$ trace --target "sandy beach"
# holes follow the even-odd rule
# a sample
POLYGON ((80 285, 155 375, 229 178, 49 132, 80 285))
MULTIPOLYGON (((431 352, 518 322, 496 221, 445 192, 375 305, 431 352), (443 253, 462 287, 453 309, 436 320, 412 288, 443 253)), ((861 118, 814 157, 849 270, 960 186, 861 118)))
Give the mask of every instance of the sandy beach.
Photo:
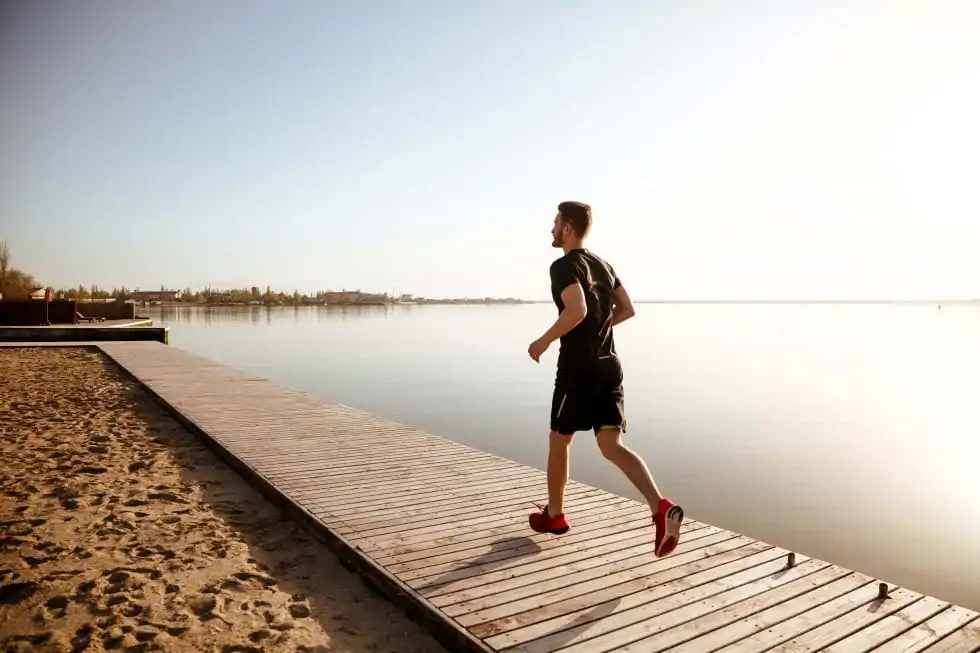
POLYGON ((254 651, 435 652, 446 653, 433 639, 344 568, 327 549, 276 509, 96 352, 75 349, 0 349, 0 546, 0 651, 254 651))

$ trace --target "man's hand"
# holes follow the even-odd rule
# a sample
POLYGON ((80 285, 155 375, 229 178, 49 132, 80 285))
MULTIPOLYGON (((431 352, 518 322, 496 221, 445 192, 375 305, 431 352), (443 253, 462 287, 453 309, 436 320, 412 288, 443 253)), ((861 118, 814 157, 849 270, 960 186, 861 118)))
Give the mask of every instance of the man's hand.
POLYGON ((529 356, 536 362, 539 362, 540 357, 545 353, 550 345, 550 342, 544 338, 539 338, 530 344, 528 351, 529 356))
POLYGON ((615 326, 635 316, 635 310, 630 297, 624 286, 620 284, 614 289, 614 307, 611 324, 615 326))

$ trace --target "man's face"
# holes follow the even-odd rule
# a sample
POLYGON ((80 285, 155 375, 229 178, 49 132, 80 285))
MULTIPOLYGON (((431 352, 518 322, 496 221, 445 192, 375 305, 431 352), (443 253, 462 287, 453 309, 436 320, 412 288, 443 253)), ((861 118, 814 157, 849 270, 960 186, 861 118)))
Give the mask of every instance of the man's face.
POLYGON ((565 233, 565 226, 560 213, 555 216, 552 232, 553 241, 551 245, 555 248, 562 248, 564 243, 565 233))

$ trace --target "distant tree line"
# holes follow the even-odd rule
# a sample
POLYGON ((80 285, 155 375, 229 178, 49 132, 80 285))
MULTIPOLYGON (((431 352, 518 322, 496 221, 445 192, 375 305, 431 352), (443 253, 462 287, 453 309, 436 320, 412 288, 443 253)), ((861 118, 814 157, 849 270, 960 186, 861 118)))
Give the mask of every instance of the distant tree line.
MULTIPOLYGON (((241 303, 254 302, 288 304, 313 304, 328 303, 339 295, 349 294, 358 295, 359 291, 352 293, 338 293, 330 291, 319 291, 311 295, 294 290, 293 292, 275 291, 269 286, 262 290, 257 286, 226 290, 216 290, 209 287, 202 290, 182 289, 180 302, 191 303, 241 303)), ((32 275, 11 266, 11 251, 5 240, 0 242, 0 295, 7 297, 22 296, 42 286, 32 275)), ((95 285, 88 286, 81 285, 73 288, 52 289, 55 298, 78 300, 101 300, 112 299, 118 301, 124 301, 135 298, 134 290, 124 286, 105 289, 95 285)), ((387 299, 387 293, 378 296, 387 299)), ((161 286, 161 291, 167 290, 161 286)))
POLYGON ((12 266, 12 259, 9 247, 5 240, 0 242, 0 295, 7 296, 19 296, 28 293, 38 287, 35 278, 29 274, 12 266))

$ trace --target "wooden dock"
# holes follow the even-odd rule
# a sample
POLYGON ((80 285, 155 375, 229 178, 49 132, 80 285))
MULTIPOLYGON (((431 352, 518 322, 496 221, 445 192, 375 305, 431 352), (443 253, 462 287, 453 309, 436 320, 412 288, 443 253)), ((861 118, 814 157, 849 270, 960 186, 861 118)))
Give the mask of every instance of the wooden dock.
POLYGON ((116 341, 146 341, 167 344, 169 336, 169 326, 154 327, 151 319, 139 319, 135 320, 108 320, 100 322, 73 324, 54 324, 50 326, 0 326, 0 343, 30 343, 83 344, 87 342, 116 341))
POLYGON ((569 484, 567 506, 574 528, 561 537, 536 535, 527 527, 527 513, 546 495, 544 472, 393 422, 293 390, 170 347, 150 342, 107 342, 95 344, 251 482, 300 519, 345 561, 436 635, 450 651, 507 651, 531 653, 678 652, 688 653, 785 651, 974 653, 980 649, 980 621, 976 612, 704 523, 686 521, 680 547, 668 558, 655 559, 649 510, 638 503, 579 483, 569 484))

